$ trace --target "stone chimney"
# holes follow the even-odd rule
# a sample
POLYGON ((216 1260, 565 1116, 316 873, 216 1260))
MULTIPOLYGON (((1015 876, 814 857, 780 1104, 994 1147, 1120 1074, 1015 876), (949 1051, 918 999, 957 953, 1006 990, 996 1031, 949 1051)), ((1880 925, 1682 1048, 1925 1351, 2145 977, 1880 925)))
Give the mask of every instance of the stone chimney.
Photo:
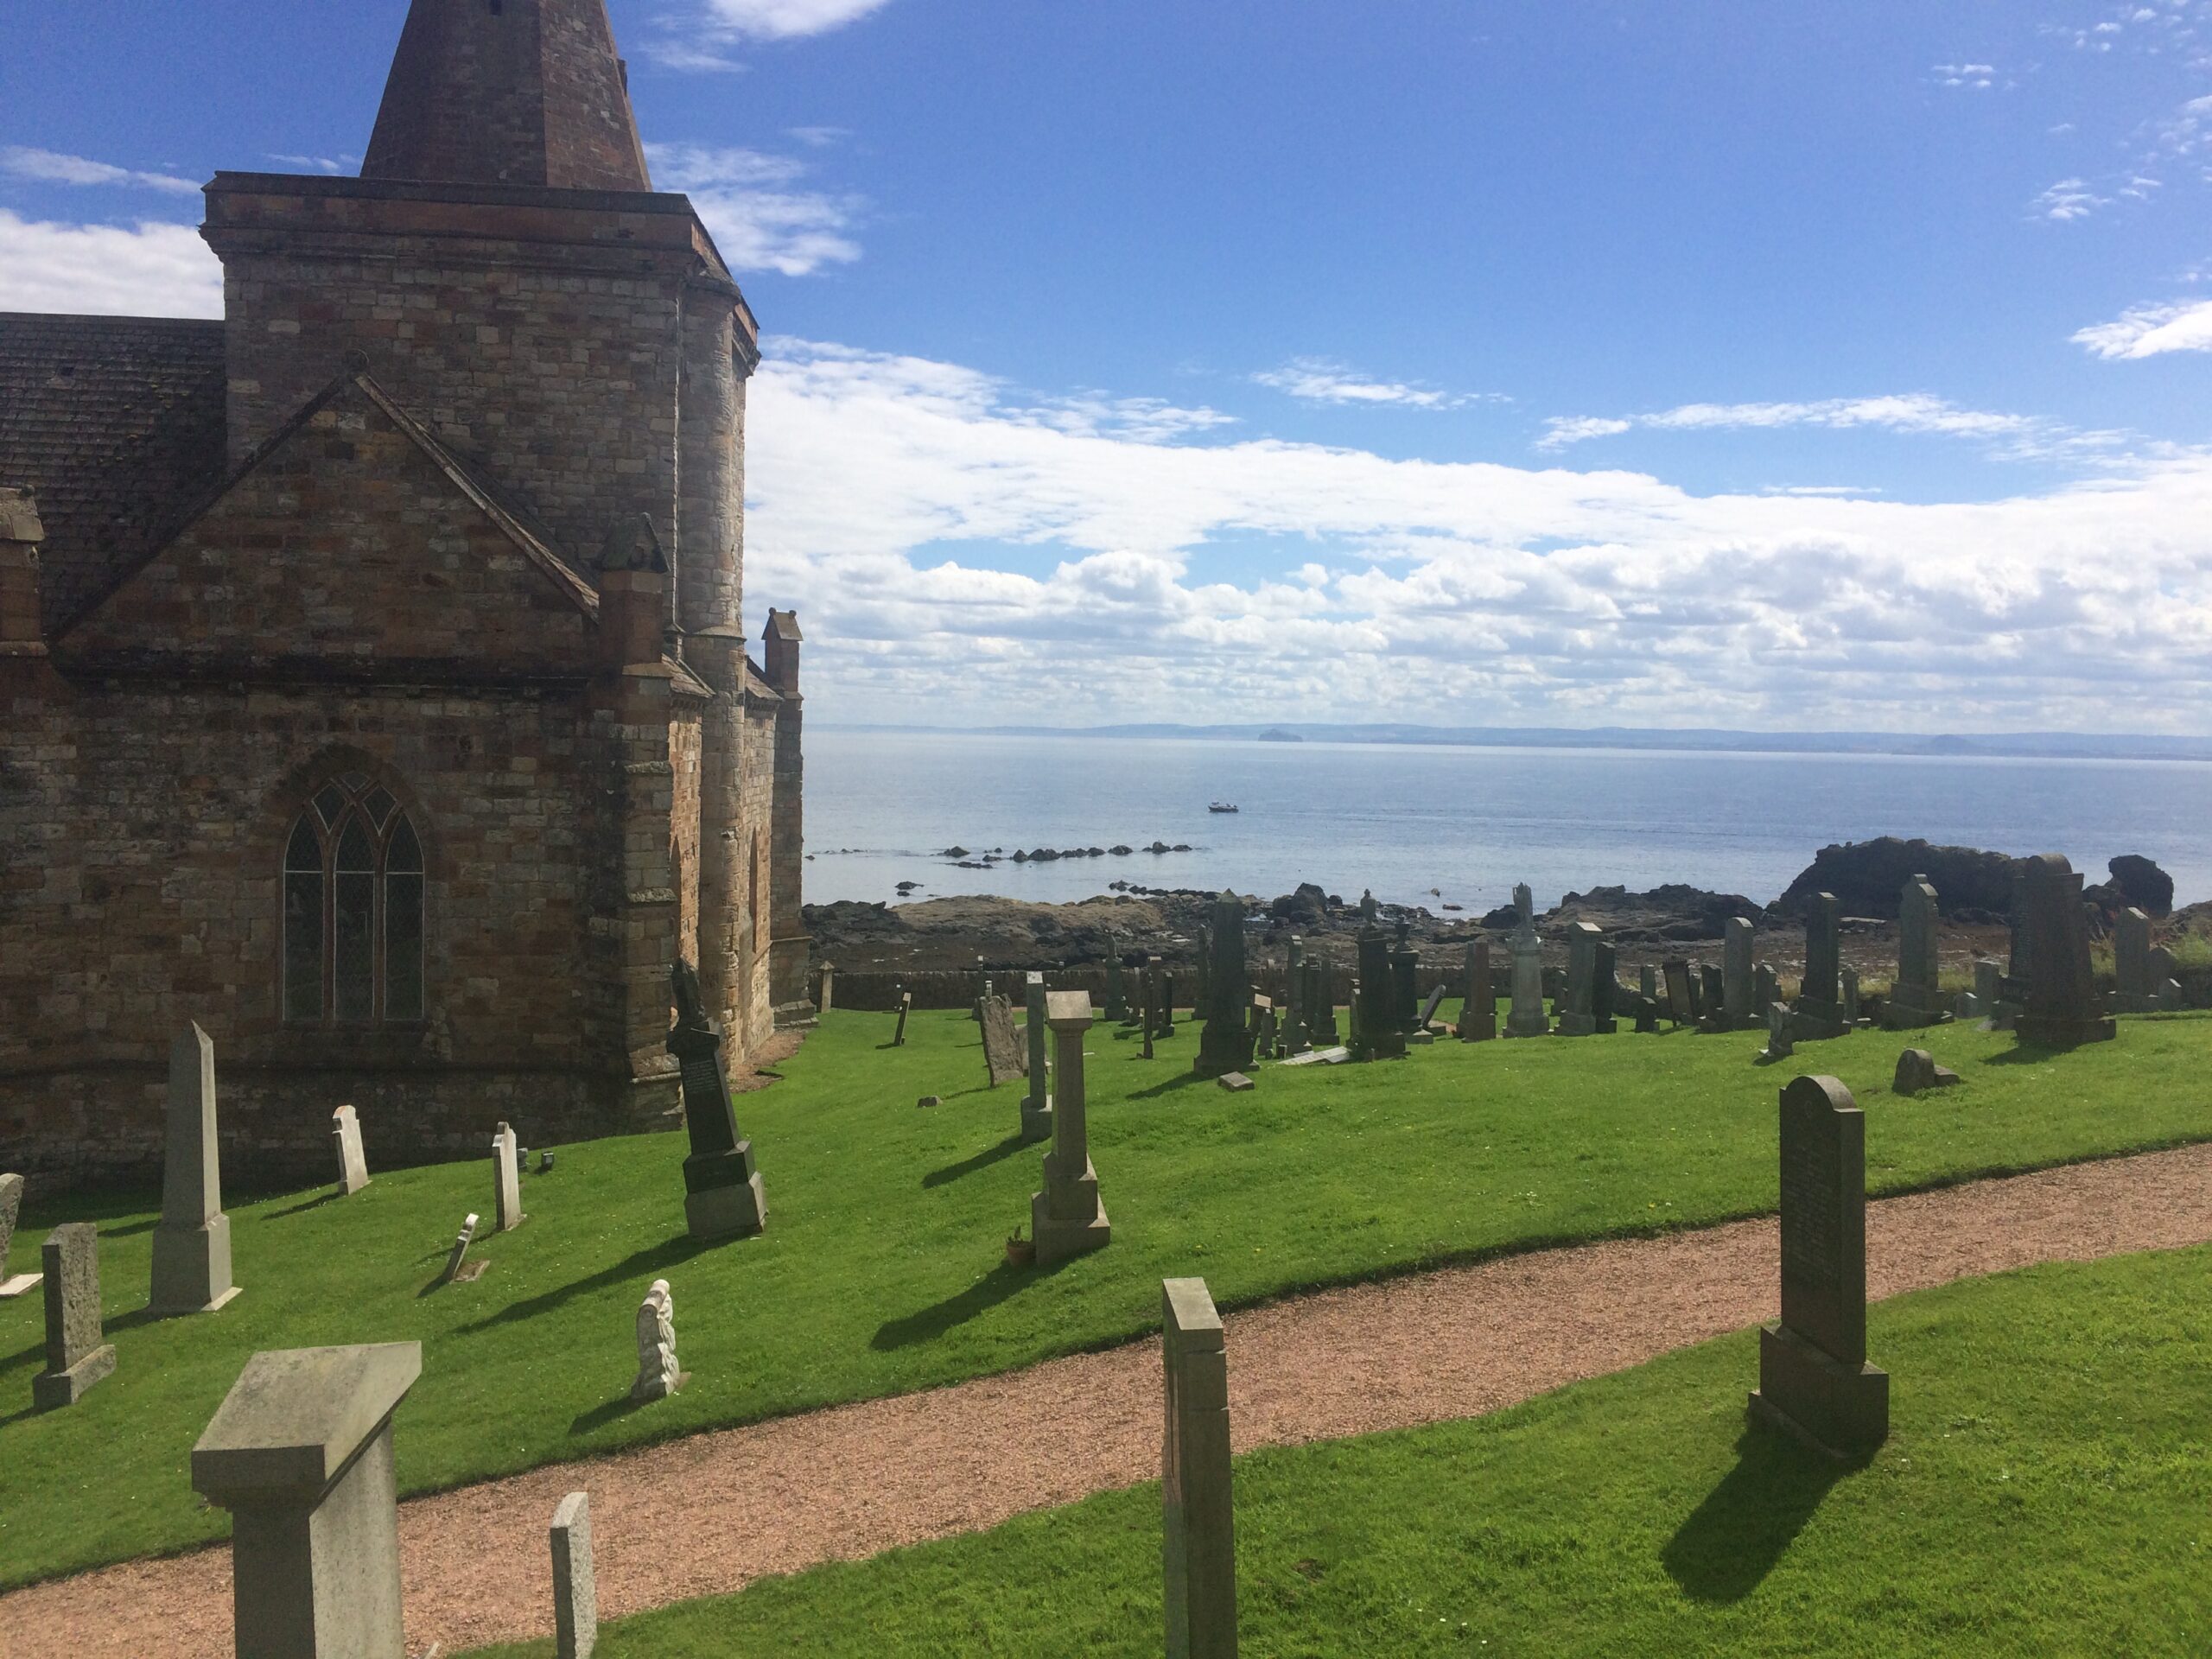
POLYGON ((800 649, 803 639, 793 611, 778 612, 771 608, 764 637, 764 676, 770 684, 786 699, 800 696, 800 649))

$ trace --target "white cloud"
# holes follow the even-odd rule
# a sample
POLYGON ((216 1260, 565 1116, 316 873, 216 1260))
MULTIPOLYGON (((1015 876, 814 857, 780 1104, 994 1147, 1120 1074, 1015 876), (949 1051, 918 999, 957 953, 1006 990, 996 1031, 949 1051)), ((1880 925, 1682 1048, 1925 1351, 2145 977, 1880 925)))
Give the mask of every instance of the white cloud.
POLYGON ((1547 420, 1545 434, 1538 440, 1537 448, 1546 449, 1556 449, 1585 441, 1614 435, 1629 431, 1635 423, 1617 417, 1576 416, 1573 417, 1552 417, 1547 420))
POLYGON ((278 163, 306 171, 334 175, 351 174, 360 166, 360 158, 357 156, 333 157, 296 154, 272 153, 266 158, 278 163))
POLYGON ((1382 380, 1360 374, 1342 363, 1320 358, 1299 358, 1277 369, 1253 374, 1254 381, 1305 401, 1344 404, 1389 405, 1436 410, 1458 408, 1476 401, 1503 401, 1496 394, 1456 394, 1413 384, 1382 380))
POLYGON ((1954 88, 1988 91, 1993 85, 1997 72, 1993 65, 1983 63, 1933 65, 1931 73, 1940 85, 1954 88))
POLYGON ((700 41, 671 36, 648 41, 639 48, 642 55, 658 67, 679 73, 744 73, 748 66, 720 48, 700 41))
POLYGON ((889 0, 696 0, 685 14, 658 19, 671 38, 645 48, 648 56, 672 68, 720 69, 742 67, 723 56, 721 49, 738 39, 779 40, 803 37, 835 30, 880 10, 889 0), (677 35, 694 41, 696 60, 684 62, 677 35))
POLYGON ((2048 188, 2030 203, 2029 218, 2066 222, 2087 218, 2103 207, 2111 205, 2111 198, 2098 194, 2087 181, 2077 177, 2063 180, 2048 188))
POLYGON ((0 309, 85 314, 220 317, 224 311, 220 264, 194 227, 146 220, 130 227, 33 221, 0 207, 0 309))
POLYGON ((35 182, 77 186, 118 186, 151 189, 177 194, 200 194, 201 183, 170 174, 132 170, 83 157, 31 147, 10 146, 0 149, 0 173, 35 182))
POLYGON ((1536 447, 1547 451, 1637 429, 1668 430, 1761 429, 1811 427, 1840 430, 1867 429, 1984 440, 2011 458, 2093 454, 2109 451, 2123 442, 2123 434, 2078 431, 2040 417, 1963 409, 1926 393, 1814 401, 1726 404, 1697 403, 1625 418, 1577 416, 1551 418, 1536 447))
POLYGON ((2082 327, 2070 339, 2105 359, 2140 359, 2168 353, 2190 351, 2212 351, 2212 300, 2132 308, 2113 321, 2082 327))
POLYGON ((773 270, 785 276, 806 276, 827 265, 856 261, 862 251, 850 233, 864 207, 860 198, 792 188, 807 173, 805 163, 750 149, 682 143, 647 144, 648 159, 659 188, 686 192, 734 270, 773 270))
POLYGON ((1001 718, 1010 705, 1044 722, 1141 718, 1430 717, 1471 722, 1637 723, 1929 727, 2072 726, 2187 729, 2212 693, 2212 455, 2122 459, 2085 482, 1992 502, 1915 504, 1832 495, 1695 495, 1647 474, 1389 459, 1363 451, 1268 440, 1146 442, 1106 429, 1062 426, 989 376, 942 362, 772 340, 752 401, 747 583, 757 600, 802 607, 813 666, 809 700, 832 719, 890 706, 928 706, 932 719, 1001 718))

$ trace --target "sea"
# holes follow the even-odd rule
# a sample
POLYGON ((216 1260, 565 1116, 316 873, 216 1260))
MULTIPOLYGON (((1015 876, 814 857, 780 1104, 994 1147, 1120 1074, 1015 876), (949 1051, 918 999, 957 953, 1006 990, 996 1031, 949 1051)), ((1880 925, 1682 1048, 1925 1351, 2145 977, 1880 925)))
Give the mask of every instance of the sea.
POLYGON ((1770 902, 1825 845, 1890 835, 2018 854, 2063 852, 2094 883, 2115 854, 2147 855, 2175 878, 2178 904, 2212 897, 2212 762, 1541 748, 827 729, 806 734, 806 900, 887 902, 969 893, 1059 903, 1108 892, 1112 882, 1276 896, 1308 881, 1352 901, 1368 888, 1382 901, 1481 912, 1509 901, 1515 883, 1528 882, 1541 909, 1602 884, 1638 890, 1677 882, 1770 902), (944 852, 1150 846, 1157 841, 1191 850, 962 868, 944 852))

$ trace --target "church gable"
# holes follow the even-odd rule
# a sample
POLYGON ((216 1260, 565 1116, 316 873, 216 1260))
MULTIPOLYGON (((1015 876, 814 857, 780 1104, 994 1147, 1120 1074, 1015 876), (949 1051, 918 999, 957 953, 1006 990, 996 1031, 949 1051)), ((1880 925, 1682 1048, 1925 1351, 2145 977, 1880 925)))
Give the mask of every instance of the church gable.
POLYGON ((173 539, 93 603, 56 645, 70 663, 90 669, 207 672, 251 678, 301 677, 378 682, 582 678, 592 671, 597 602, 593 589, 366 375, 339 381, 271 439, 173 539))

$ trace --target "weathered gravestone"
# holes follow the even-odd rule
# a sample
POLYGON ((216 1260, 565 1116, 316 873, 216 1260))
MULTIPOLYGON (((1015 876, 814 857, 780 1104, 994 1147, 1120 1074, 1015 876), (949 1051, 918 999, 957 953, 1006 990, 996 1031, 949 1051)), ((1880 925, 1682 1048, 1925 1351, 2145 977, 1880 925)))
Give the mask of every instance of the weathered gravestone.
POLYGON ((1171 972, 1163 971, 1161 976, 1159 1014, 1160 1021, 1160 1036, 1173 1037, 1174 1031, 1177 992, 1175 976, 1171 972))
POLYGON ((117 1351, 104 1338, 96 1226, 87 1222, 57 1226, 42 1244, 47 1370, 32 1379, 34 1406, 41 1412, 73 1405, 92 1386, 114 1371, 117 1351))
POLYGON ((25 1274, 10 1277, 7 1273, 8 1255, 19 1217, 25 1182, 20 1173, 0 1174, 0 1299, 13 1299, 36 1287, 42 1281, 41 1274, 25 1274))
POLYGON ((1697 1015, 1689 963, 1683 957, 1669 958, 1663 964, 1667 1016, 1675 1027, 1694 1024, 1697 1015))
POLYGON ((588 1493, 579 1491, 567 1495, 556 1510, 549 1532, 556 1615, 556 1659, 590 1659, 595 1649, 598 1629, 595 1573, 588 1493))
POLYGON ((2163 945, 2152 949, 2148 954, 2152 1009, 2159 1011, 2178 1012, 2188 1006, 2180 978, 2178 963, 2171 950, 2163 945))
POLYGON ((1658 972, 1656 965, 1647 961, 1639 966, 1639 995, 1657 1003, 1660 995, 1658 972))
POLYGON ((1758 1024, 1763 1026, 1766 1023, 1770 1007, 1780 998, 1779 975, 1771 962, 1763 962, 1755 969, 1753 986, 1753 1011, 1758 1024))
POLYGON ((722 1063, 721 1027, 706 1014, 696 971, 680 957, 671 969, 677 1018, 665 1045, 678 1063, 690 1148, 683 1167, 687 1227, 691 1237, 705 1240, 760 1232, 766 1223, 765 1192, 749 1141, 741 1136, 722 1063))
POLYGON ((358 1117, 352 1104, 342 1104, 333 1112, 333 1141, 337 1160, 339 1183, 344 1194, 351 1196, 369 1184, 358 1117))
POLYGON ((1458 1033, 1462 1041, 1495 1040, 1497 1033, 1496 1000, 1492 980, 1491 946, 1486 940, 1471 943, 1466 949, 1464 1005, 1458 1033))
POLYGON ((1279 1028, 1276 1011, 1271 998, 1255 994, 1249 1036, 1255 1058, 1264 1059, 1275 1057, 1279 1040, 1279 1028))
POLYGON ((1755 925, 1745 917, 1732 917, 1724 921, 1724 950, 1721 1014, 1726 1030, 1742 1030, 1754 1027, 1760 1020, 1754 1008, 1754 964, 1755 925))
POLYGON ((1226 1092, 1235 1094, 1252 1091, 1255 1086, 1252 1079, 1239 1071, 1224 1074, 1216 1080, 1217 1086, 1226 1092))
POLYGON ((1782 1090, 1780 1165, 1781 1322, 1761 1331, 1759 1388, 1750 1398, 1754 1415, 1792 1432, 1833 1456, 1853 1460, 1870 1455, 1888 1436, 1889 1377, 1866 1360, 1865 1117, 1843 1084, 1832 1076, 1800 1076, 1782 1090))
POLYGON ((1908 1048, 1901 1052, 1893 1077, 1892 1094, 1908 1097, 1927 1090, 1957 1085, 1961 1080, 1957 1072, 1936 1064, 1930 1052, 1925 1049, 1908 1048))
POLYGON ((1542 948, 1533 918, 1533 894, 1526 883, 1514 888, 1514 905, 1519 917, 1509 944, 1511 956, 1510 999, 1505 1035, 1509 1038, 1525 1038, 1549 1034, 1550 1024, 1545 1011, 1542 982, 1542 948))
POLYGON ((1601 930, 1588 922, 1575 922, 1567 926, 1569 958, 1566 991, 1559 1004, 1556 1033, 1564 1036, 1587 1036, 1597 1030, 1593 1012, 1597 969, 1596 947, 1601 937, 1601 930))
POLYGON ((1633 998, 1632 1007, 1635 1022, 1634 1030, 1640 1033, 1655 1033, 1659 1030, 1660 1006, 1655 996, 1639 994, 1633 998))
POLYGON ((500 1122, 492 1140, 495 1183, 494 1201, 494 1232, 503 1233, 518 1227, 525 1217, 522 1211, 518 1180, 519 1165, 516 1135, 509 1123, 500 1122))
POLYGON ((1333 970, 1326 961, 1316 958, 1306 964, 1308 981, 1304 1005, 1308 1041, 1315 1046, 1332 1046, 1338 1043, 1340 1036, 1333 994, 1333 970))
POLYGON ((1621 1010, 1626 994, 1618 977, 1618 951, 1612 944, 1600 940, 1594 948, 1595 959, 1593 970, 1592 1020, 1598 1034, 1611 1034, 1618 1030, 1617 1013, 1621 1010))
POLYGON ((2045 855, 2025 860, 2024 931, 2032 970, 2016 1028, 2022 1046, 2056 1050, 2115 1037, 2114 1021, 2103 1013, 2094 988, 2087 923, 2082 895, 2082 880, 2062 855, 2045 855))
POLYGON ((403 1659, 405 1653, 391 1424, 393 1413, 421 1374, 421 1344, 409 1343, 258 1352, 251 1358, 192 1452, 192 1484, 212 1503, 232 1511, 235 1651, 240 1659, 403 1659))
POLYGON ((1794 1046, 1790 1033, 1790 1009, 1788 1004, 1777 1000, 1769 1004, 1766 1017, 1767 1045, 1756 1058, 1759 1064, 1770 1064, 1792 1056, 1794 1046))
POLYGON ((1004 998, 995 995, 982 1001, 982 1044, 989 1088, 995 1089, 1003 1082, 1025 1075, 1026 1061, 1013 1022, 1011 1007, 1004 998))
POLYGON ((1840 970, 1840 999, 1845 1024, 1854 1028, 1861 1024, 1859 976, 1854 967, 1846 966, 1840 970))
POLYGON ((639 1307, 634 1321, 639 1371, 630 1391, 630 1399, 646 1403, 677 1393, 688 1376, 679 1370, 677 1356, 671 1289, 667 1280, 655 1280, 639 1307))
POLYGON ((906 1042, 907 1025, 912 1005, 912 993, 902 991, 899 995, 893 1042, 893 1047, 903 1047, 906 1042))
POLYGON ((1148 956, 1144 967, 1141 988, 1142 1001, 1141 1020, 1142 1037, 1142 1058, 1148 1060, 1154 1058, 1154 1044, 1159 1027, 1158 1002, 1160 958, 1148 956))
POLYGON ((2116 919, 2114 933, 2115 1011, 2138 1014, 2150 1010, 2153 1005, 2153 985, 2151 963, 2150 919, 2142 910, 2132 906, 2122 910, 2116 919))
POLYGON ((153 1232, 150 1310, 156 1317, 218 1311, 240 1294, 232 1281, 229 1220, 221 1207, 213 1040, 194 1023, 177 1035, 172 1045, 169 1062, 162 1214, 153 1232))
POLYGON ((1404 1057, 1407 1052, 1406 1036, 1395 1007, 1395 982, 1388 937, 1376 928, 1363 931, 1358 939, 1359 983, 1355 992, 1353 1058, 1363 1061, 1404 1057))
POLYGON ((1203 1279, 1163 1281, 1163 1586, 1168 1659, 1235 1659, 1237 1638, 1232 1466, 1224 1326, 1203 1279))
POLYGON ((1826 1039, 1846 1034, 1849 1031, 1840 996, 1840 920, 1839 902, 1834 893, 1816 893, 1812 897, 1806 918, 1806 963, 1800 995, 1793 1005, 1793 1036, 1800 1039, 1826 1039))
POLYGON ((1432 988, 1421 1005, 1415 1026, 1416 1032, 1426 1032, 1435 1019, 1446 995, 1446 988, 1440 983, 1432 988))
POLYGON ((1046 992, 1043 973, 1032 971, 1026 976, 1025 1038, 1027 1044, 1027 1072, 1030 1088, 1020 1103, 1020 1137, 1024 1143, 1048 1139, 1052 1131, 1052 1097, 1049 1086, 1048 1038, 1045 1018, 1046 992))
POLYGON ((1396 941, 1390 952, 1391 1012, 1400 1032, 1408 1034, 1421 1028, 1418 1023, 1418 954, 1408 940, 1410 924, 1402 919, 1397 925, 1396 941))
POLYGON ((1244 906, 1233 892, 1224 891, 1213 903, 1203 1029, 1193 1064, 1194 1074, 1205 1079, 1248 1068, 1254 1060, 1254 1039, 1249 1021, 1254 994, 1247 969, 1244 944, 1244 906))
POLYGON ((1916 874, 1903 886, 1900 900, 1899 964, 1897 977, 1883 1011, 1883 1024, 1889 1029, 1910 1029, 1947 1022, 1952 1016, 1941 1007, 1938 893, 1924 875, 1916 874))
POLYGON ((825 1014, 834 1010, 834 986, 836 969, 833 964, 825 962, 821 965, 819 972, 819 988, 817 1004, 817 1013, 825 1014))
POLYGON ((464 1274, 464 1267, 479 1222, 479 1216, 472 1211, 467 1216, 452 1247, 442 1278, 446 1282, 465 1281, 466 1278, 476 1276, 464 1274))
POLYGON ((1106 1001, 1103 1013, 1105 1020, 1117 1024, 1127 1023, 1130 1016, 1124 969, 1118 936, 1109 934, 1106 969, 1106 1001))
POLYGON ((1047 1021, 1054 1033, 1058 1084, 1053 1145, 1043 1158, 1043 1188, 1032 1197, 1032 1232, 1037 1263, 1043 1267, 1106 1245, 1110 1240, 1110 1224, 1098 1198, 1096 1176, 1088 1150, 1084 1042, 1094 1018, 1088 994, 1082 991, 1047 993, 1047 1021))
POLYGON ((2002 965, 1989 957, 1979 957, 1974 962, 1974 989, 1962 996, 1959 1011, 1961 1018, 1982 1018, 2000 1028, 2009 1028, 2011 1015, 2004 1012, 2004 973, 2002 965))

